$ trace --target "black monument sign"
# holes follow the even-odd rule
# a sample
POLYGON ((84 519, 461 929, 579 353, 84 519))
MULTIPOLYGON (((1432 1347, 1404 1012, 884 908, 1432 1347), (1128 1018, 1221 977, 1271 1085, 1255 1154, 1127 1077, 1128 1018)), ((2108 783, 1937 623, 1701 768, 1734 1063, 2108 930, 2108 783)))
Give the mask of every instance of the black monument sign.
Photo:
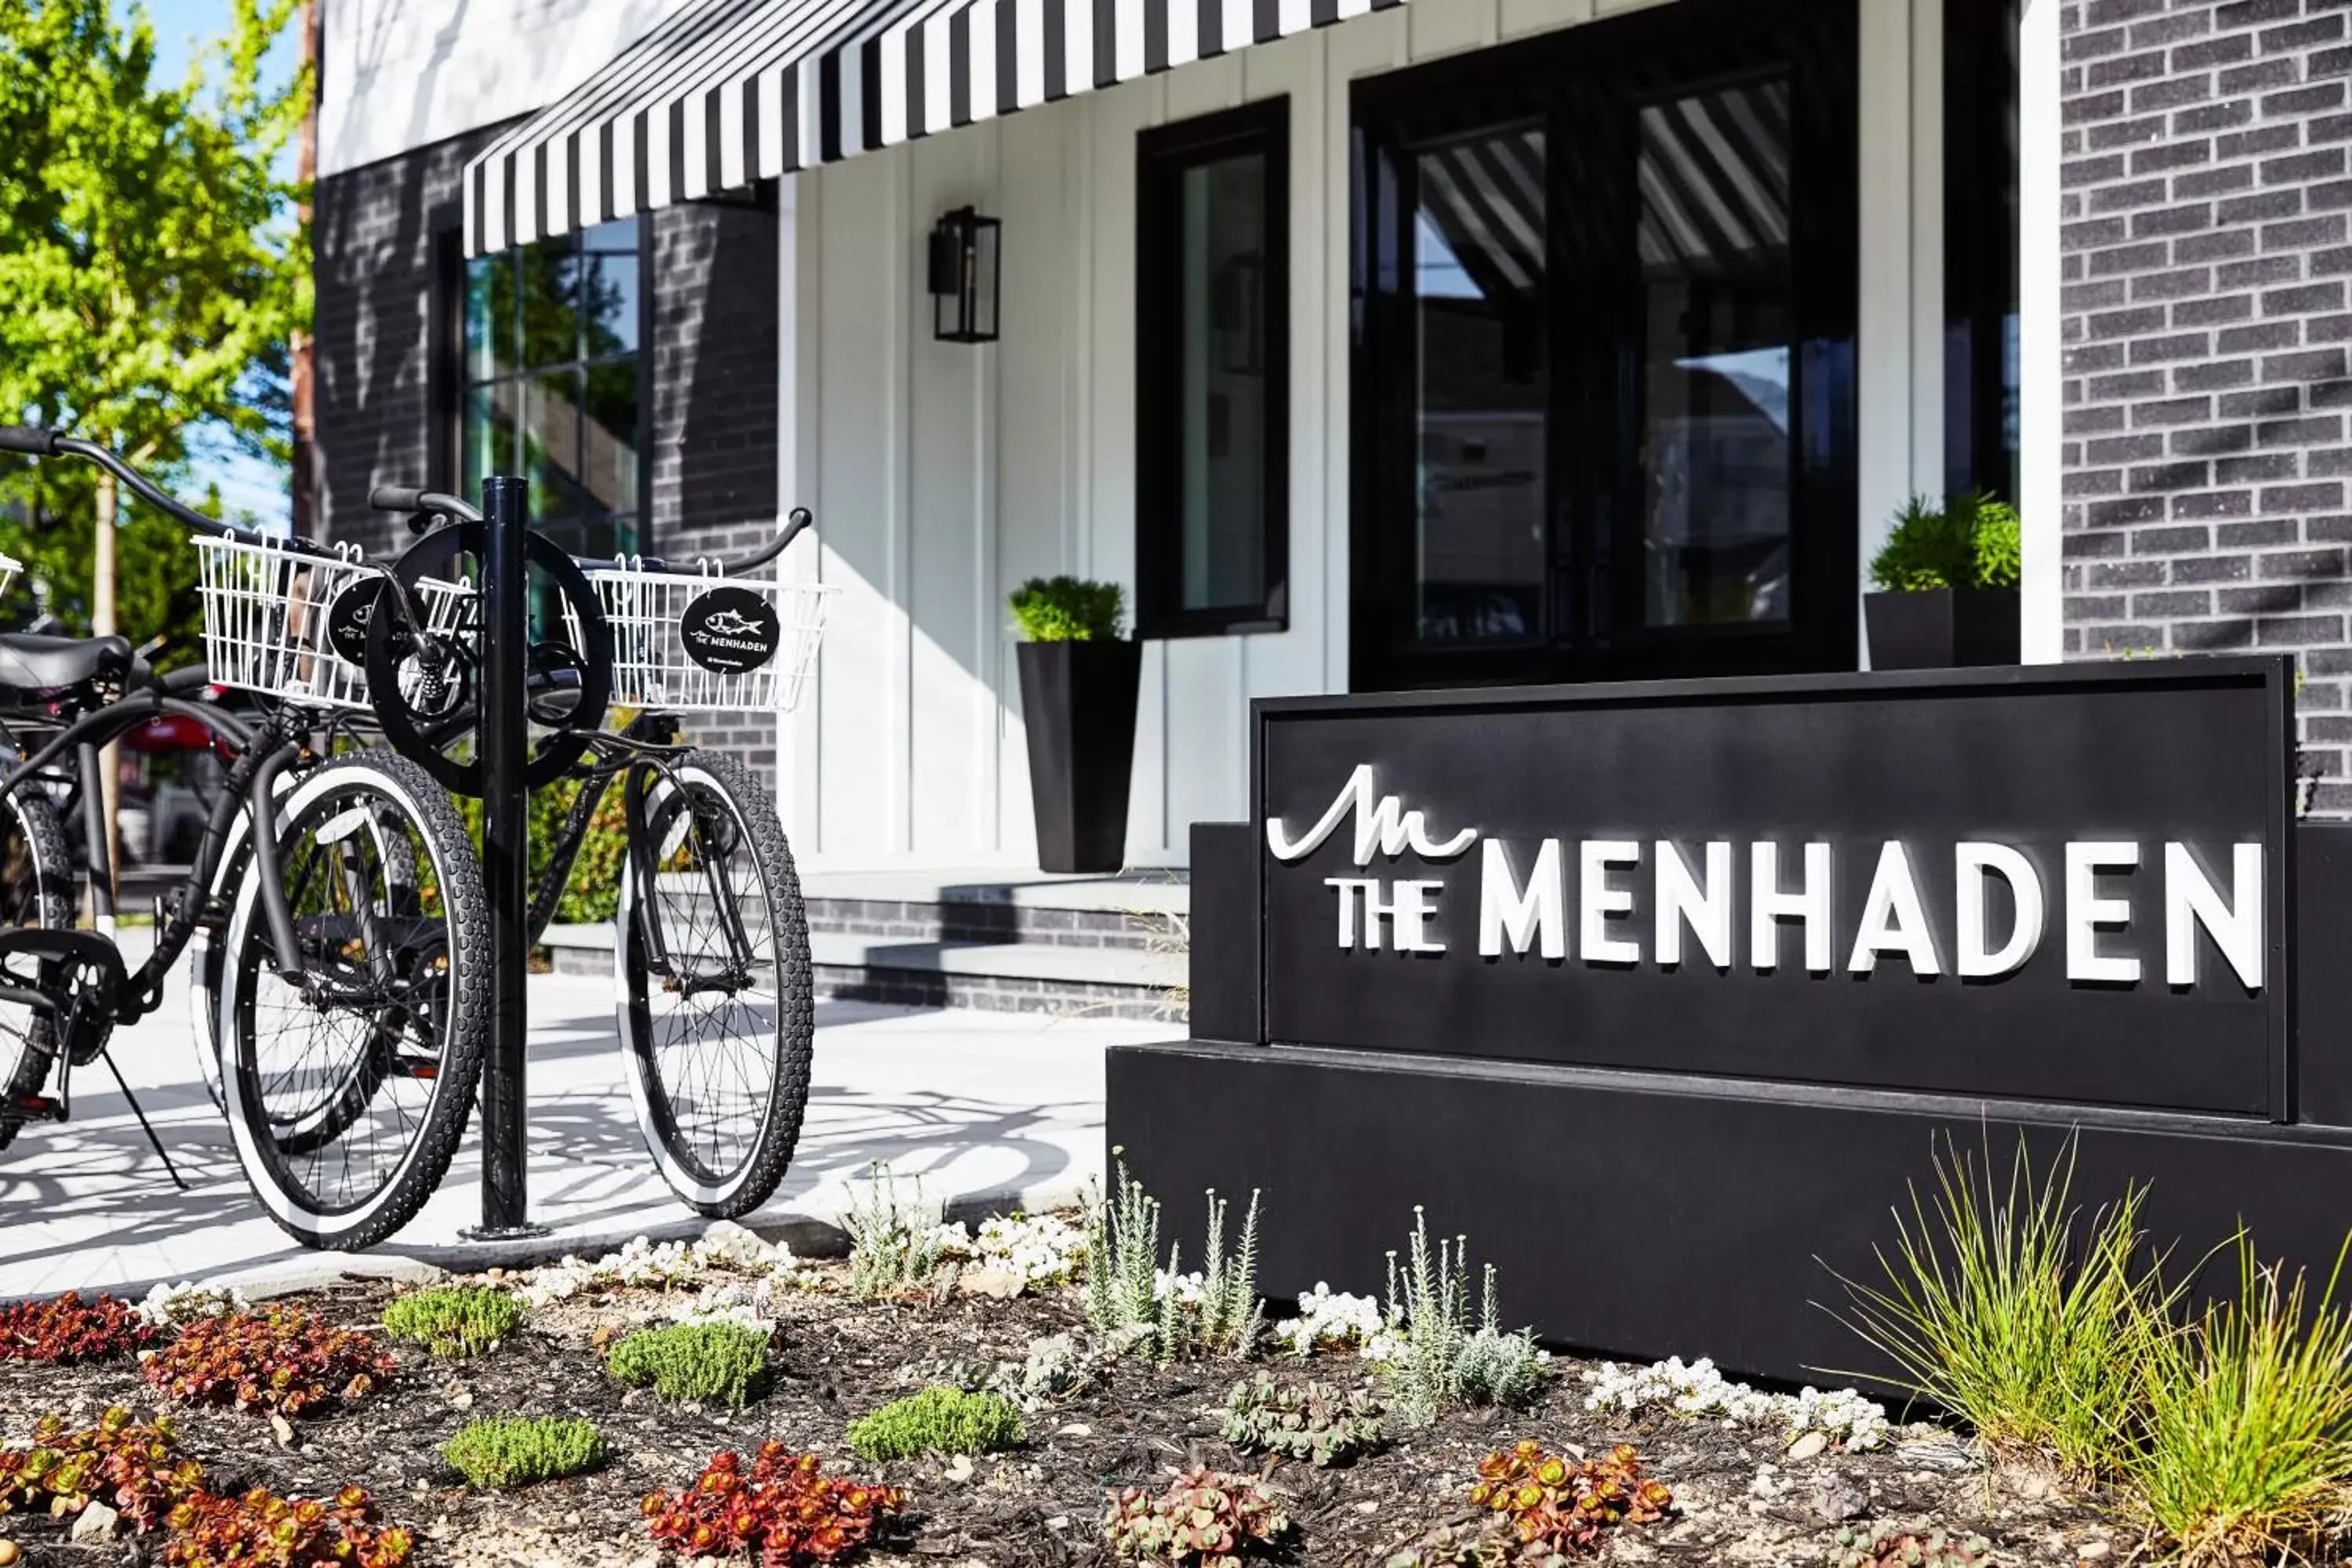
POLYGON ((1111 1052, 1108 1137, 1188 1229, 1202 1189, 1265 1191, 1265 1287, 1374 1289, 1416 1206, 1501 1268, 1506 1315, 1566 1344, 1622 1355, 1709 1354, 1737 1370, 1798 1378, 1864 1363, 1864 1347, 1817 1304, 1843 1299, 1830 1269, 1870 1275, 1896 1206, 1947 1141, 2002 1164, 2021 1142, 2046 1158, 2077 1146, 2076 1194, 2091 1205, 2145 1184, 2152 1237, 2198 1258, 2244 1222, 2264 1257, 2332 1263, 2352 1214, 2352 984, 2337 954, 2352 938, 2352 830, 2294 819, 2291 669, 2283 660, 2231 659, 1289 700, 1255 707, 1250 822, 1193 829, 1191 1042, 1111 1052))
POLYGON ((2162 681, 2109 668, 1988 684, 1981 674, 1904 680, 1768 681, 1264 702, 1258 709, 1255 761, 1265 933, 1266 1040, 2268 1115, 2284 1109, 2285 689, 2270 665, 2189 666, 2162 681))

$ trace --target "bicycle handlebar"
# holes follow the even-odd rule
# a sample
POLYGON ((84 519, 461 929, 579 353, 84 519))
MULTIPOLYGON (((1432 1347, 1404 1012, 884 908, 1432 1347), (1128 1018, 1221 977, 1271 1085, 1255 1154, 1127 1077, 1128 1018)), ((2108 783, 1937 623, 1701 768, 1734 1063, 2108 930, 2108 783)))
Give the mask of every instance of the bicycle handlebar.
MULTIPOLYGON (((368 503, 373 510, 398 513, 426 514, 438 512, 466 521, 483 521, 480 511, 459 497, 416 487, 381 484, 371 490, 368 503)), ((814 515, 807 507, 794 507, 773 539, 751 554, 731 561, 697 556, 697 566, 715 569, 721 575, 740 575, 775 561, 803 532, 814 526, 814 515)), ((644 567, 656 571, 668 570, 668 563, 660 557, 646 556, 637 559, 644 567)), ((575 564, 590 570, 609 565, 609 561, 574 556, 575 564)))
MULTIPOLYGON (((108 447, 40 426, 0 426, 0 449, 38 458, 70 455, 108 470, 135 496, 198 531, 247 543, 273 544, 279 542, 193 510, 177 500, 108 447)), ((287 542, 289 547, 304 553, 324 553, 323 548, 299 538, 287 542)))

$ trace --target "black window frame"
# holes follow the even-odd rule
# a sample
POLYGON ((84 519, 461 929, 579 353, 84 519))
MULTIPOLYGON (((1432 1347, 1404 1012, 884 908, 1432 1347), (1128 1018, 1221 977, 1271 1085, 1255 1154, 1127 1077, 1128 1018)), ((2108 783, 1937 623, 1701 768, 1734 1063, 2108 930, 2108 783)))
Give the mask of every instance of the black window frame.
MULTIPOLYGON (((465 353, 467 274, 462 204, 449 203, 434 207, 427 217, 434 252, 428 291, 427 388, 430 409, 426 445, 429 484, 455 493, 462 487, 465 401, 469 386, 465 353)), ((656 554, 652 446, 656 391, 653 213, 637 213, 637 343, 633 353, 636 376, 636 490, 633 510, 638 554, 656 554)), ((559 237, 579 243, 579 230, 559 237)), ((535 529, 545 520, 532 518, 535 529)))
POLYGON ((1290 460, 1290 100, 1286 95, 1140 132, 1137 142, 1138 271, 1136 302, 1136 636, 1154 639, 1270 633, 1287 630, 1290 460), (1174 301, 1181 275, 1181 175, 1192 167, 1253 151, 1264 156, 1268 199, 1265 262, 1265 398, 1266 404, 1263 598, 1258 603, 1187 609, 1181 604, 1183 565, 1179 427, 1182 317, 1174 301))

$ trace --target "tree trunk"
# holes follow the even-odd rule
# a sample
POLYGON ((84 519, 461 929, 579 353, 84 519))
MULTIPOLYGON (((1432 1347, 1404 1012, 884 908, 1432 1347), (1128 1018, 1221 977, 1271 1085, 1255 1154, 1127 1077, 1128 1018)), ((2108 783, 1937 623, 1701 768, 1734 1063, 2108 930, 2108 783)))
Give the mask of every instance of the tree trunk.
MULTIPOLYGON (((91 613, 93 636, 103 637, 116 634, 117 521, 119 499, 116 477, 101 468, 97 478, 91 613)), ((110 904, 119 892, 120 838, 118 824, 120 751, 111 742, 101 750, 100 766, 103 821, 106 837, 107 864, 116 874, 110 883, 110 904)))
MULTIPOLYGON (((296 536, 311 537, 316 530, 319 482, 315 433, 314 338, 306 322, 289 333, 291 416, 291 528, 296 536)), ((310 73, 312 84, 299 132, 297 178, 307 188, 315 177, 317 142, 318 0, 303 0, 300 16, 301 61, 310 73)), ((297 209, 298 228, 307 234, 312 222, 313 205, 306 199, 297 209)))

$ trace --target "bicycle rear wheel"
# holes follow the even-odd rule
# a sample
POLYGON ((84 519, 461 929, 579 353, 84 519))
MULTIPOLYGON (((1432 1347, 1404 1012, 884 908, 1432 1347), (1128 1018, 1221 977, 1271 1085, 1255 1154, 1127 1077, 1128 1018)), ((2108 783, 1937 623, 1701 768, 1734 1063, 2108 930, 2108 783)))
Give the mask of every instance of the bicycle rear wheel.
POLYGON ((628 779, 631 863, 622 880, 615 952, 619 1032, 640 1129, 665 1180, 689 1207, 708 1217, 739 1218, 764 1204, 783 1177, 797 1142, 808 1095, 814 1026, 813 981, 804 910, 791 853, 767 793, 738 760, 698 749, 669 762, 665 771, 641 766, 628 779))
POLYGON ((350 1250, 374 1245, 411 1220, 444 1177, 471 1109, 488 1024, 490 930, 477 860, 457 813, 422 770, 402 758, 366 753, 337 760, 306 775, 279 801, 281 871, 299 949, 300 984, 289 984, 270 937, 257 868, 248 858, 226 934, 219 1015, 224 1029, 222 1089, 234 1142, 249 1182, 275 1222, 306 1246, 350 1250))
MULTIPOLYGON (((0 931, 31 927, 57 929, 71 926, 74 914, 73 873, 63 832, 52 803, 31 787, 0 797, 0 931)), ((13 1110, 17 1101, 41 1092, 55 1054, 56 1025, 45 1011, 22 1003, 0 1002, 0 1150, 11 1144, 22 1122, 13 1110)))

